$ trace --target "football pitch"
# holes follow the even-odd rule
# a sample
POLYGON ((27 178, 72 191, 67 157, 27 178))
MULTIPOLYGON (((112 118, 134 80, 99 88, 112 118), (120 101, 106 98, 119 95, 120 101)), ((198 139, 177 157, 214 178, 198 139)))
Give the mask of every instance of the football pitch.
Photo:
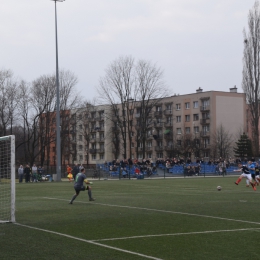
POLYGON ((165 179, 139 180, 94 180, 93 189, 94 202, 89 202, 87 192, 82 192, 71 206, 69 202, 74 193, 73 184, 65 180, 61 182, 25 183, 16 185, 16 223, 0 224, 0 259, 89 259, 93 260, 158 259, 187 259, 191 260, 200 259, 260 259, 259 247, 260 235, 260 210, 259 203, 260 185, 256 192, 250 187, 246 187, 244 179, 237 187, 234 183, 236 176, 231 177, 218 177, 206 178, 200 177, 165 179), (218 185, 222 186, 222 191, 217 191, 218 185))

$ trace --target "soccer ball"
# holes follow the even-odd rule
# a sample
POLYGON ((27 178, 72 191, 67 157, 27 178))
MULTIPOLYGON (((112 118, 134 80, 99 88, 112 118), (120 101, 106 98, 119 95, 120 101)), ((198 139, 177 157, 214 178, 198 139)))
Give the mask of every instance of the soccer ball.
POLYGON ((217 186, 217 190, 220 191, 221 191, 222 187, 221 186, 217 186))

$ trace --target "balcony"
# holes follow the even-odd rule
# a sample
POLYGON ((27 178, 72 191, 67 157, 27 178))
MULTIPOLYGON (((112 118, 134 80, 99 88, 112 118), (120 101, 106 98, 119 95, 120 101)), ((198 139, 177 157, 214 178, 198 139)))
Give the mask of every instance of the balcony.
POLYGON ((97 140, 100 142, 105 142, 105 138, 103 137, 101 137, 97 140))
POLYGON ((166 151, 172 151, 173 149, 173 145, 167 145, 169 146, 165 146, 164 149, 166 151))
POLYGON ((171 133, 167 134, 164 134, 164 138, 167 140, 172 140, 173 138, 173 134, 171 133))
POLYGON ((152 151, 153 150, 151 146, 146 146, 145 150, 146 148, 146 151, 152 151))
POLYGON ((156 111, 155 113, 154 111, 154 116, 157 117, 162 116, 162 111, 156 111))
POLYGON ((172 122, 166 122, 165 125, 165 127, 169 127, 173 125, 172 122))
POLYGON ((209 144, 202 144, 202 145, 201 149, 205 150, 209 150, 211 147, 211 145, 209 144))
POLYGON ((200 134, 201 137, 209 137, 210 136, 210 132, 208 131, 201 131, 200 134))
POLYGON ((88 120, 91 121, 96 121, 98 119, 96 117, 92 117, 88 120))
POLYGON ((172 114, 172 110, 164 110, 164 115, 171 115, 172 114))
POLYGON ((91 154, 96 154, 97 150, 98 149, 90 149, 89 152, 91 154))
POLYGON ((90 140, 89 140, 91 143, 95 143, 97 139, 95 138, 90 138, 90 140))
POLYGON ((153 135, 150 135, 145 138, 148 140, 153 140, 153 138, 154 140, 153 135))
POLYGON ((209 111, 210 110, 210 106, 208 105, 204 106, 200 106, 200 111, 209 111))
POLYGON ((154 127, 159 128, 163 127, 163 123, 154 123, 154 127))
POLYGON ((99 153, 104 153, 105 151, 105 149, 104 148, 103 148, 96 149, 96 152, 99 153))
POLYGON ((208 118, 204 119, 200 119, 200 123, 203 124, 209 124, 210 123, 210 119, 208 118))
POLYGON ((164 147, 162 146, 156 146, 155 149, 155 151, 163 151, 164 147))
POLYGON ((112 127, 112 131, 115 132, 119 132, 120 131, 119 127, 112 127))

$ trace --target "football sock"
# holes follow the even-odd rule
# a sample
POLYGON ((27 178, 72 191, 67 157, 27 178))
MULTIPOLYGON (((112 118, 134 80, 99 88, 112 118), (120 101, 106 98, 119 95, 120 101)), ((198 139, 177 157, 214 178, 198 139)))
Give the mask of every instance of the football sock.
POLYGON ((78 195, 74 195, 71 200, 71 203, 74 201, 77 196, 78 195))
POLYGON ((92 194, 91 190, 88 190, 88 195, 90 199, 92 198, 92 194))
POLYGON ((238 185, 241 180, 239 177, 236 182, 238 185))

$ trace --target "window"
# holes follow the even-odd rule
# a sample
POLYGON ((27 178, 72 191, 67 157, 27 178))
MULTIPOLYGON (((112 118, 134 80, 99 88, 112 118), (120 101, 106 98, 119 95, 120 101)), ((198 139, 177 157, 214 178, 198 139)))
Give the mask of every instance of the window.
POLYGON ((190 102, 186 102, 185 105, 185 109, 190 109, 190 102))
POLYGON ((96 160, 96 154, 92 154, 92 160, 96 160))
POLYGON ((200 144, 200 139, 194 139, 195 143, 195 145, 199 146, 200 144))
POLYGON ((131 146, 133 149, 134 147, 134 143, 132 141, 131 146))
POLYGON ((204 127, 203 125, 203 132, 209 132, 209 125, 205 125, 204 127))
POLYGON ((185 132, 186 134, 190 134, 190 127, 185 127, 185 132))
POLYGON ((163 158, 163 153, 157 153, 157 158, 163 158))
POLYGON ((193 108, 198 108, 198 101, 194 101, 193 104, 193 108))
POLYGON ((162 147, 162 141, 158 141, 157 143, 158 147, 162 147))
POLYGON ((181 140, 177 140, 177 146, 181 146, 181 140))
POLYGON ((166 118, 166 123, 170 125, 172 124, 172 117, 170 116, 166 118))
POLYGON ((79 155, 79 159, 80 161, 83 160, 83 156, 81 155, 79 155))
POLYGON ((152 147, 152 141, 148 141, 147 143, 147 147, 152 147))
POLYGON ((82 120, 82 114, 79 115, 79 120, 82 120))
POLYGON ((199 119, 199 114, 193 114, 193 121, 198 121, 199 119))
POLYGON ((82 135, 79 135, 79 141, 82 141, 82 135))
POLYGON ((152 158, 152 153, 150 152, 148 153, 147 154, 147 158, 152 158))
POLYGON ((181 122, 181 116, 176 116, 176 120, 177 122, 181 122))
POLYGON ((100 154, 100 159, 103 160, 104 158, 104 154, 100 154))
POLYGON ((202 113, 202 118, 205 119, 209 119, 210 117, 210 116, 209 112, 205 113, 202 113))
POLYGON ((181 108, 181 104, 176 104, 176 110, 180 110, 181 108))
POLYGON ((83 147, 82 145, 79 145, 79 151, 82 151, 83 147))
POLYGON ((172 105, 170 104, 166 104, 166 109, 167 111, 171 111, 172 109, 172 105))
POLYGON ((194 133, 199 133, 199 128, 200 127, 196 126, 194 128, 194 133))
POLYGON ((185 115, 185 121, 188 122, 190 121, 190 115, 185 115))
POLYGON ((204 157, 209 157, 209 152, 205 151, 204 153, 204 157))
POLYGON ((79 129, 82 129, 82 125, 79 125, 79 129))
POLYGON ((162 111, 162 106, 156 106, 156 110, 157 112, 162 111))
POLYGON ((181 134, 181 128, 177 128, 177 134, 181 134))

